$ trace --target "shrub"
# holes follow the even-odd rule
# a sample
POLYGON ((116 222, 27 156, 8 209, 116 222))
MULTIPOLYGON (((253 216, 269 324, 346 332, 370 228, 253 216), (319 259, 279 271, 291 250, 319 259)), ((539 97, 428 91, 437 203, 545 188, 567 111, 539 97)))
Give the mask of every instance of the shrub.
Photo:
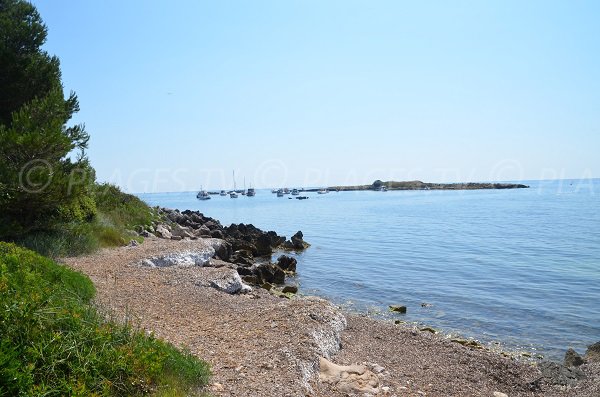
POLYGON ((88 396, 143 395, 167 391, 174 395, 185 395, 191 388, 207 383, 209 374, 208 365, 186 352, 181 352, 171 345, 130 326, 106 321, 90 303, 94 295, 94 288, 89 278, 30 251, 11 244, 0 242, 0 358, 0 395, 56 396, 67 395, 88 396))

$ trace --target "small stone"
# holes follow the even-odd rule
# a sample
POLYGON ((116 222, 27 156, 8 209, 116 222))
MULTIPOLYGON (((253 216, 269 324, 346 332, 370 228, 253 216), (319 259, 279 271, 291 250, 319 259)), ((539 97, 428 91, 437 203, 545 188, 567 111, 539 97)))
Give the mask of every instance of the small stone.
POLYGON ((493 397, 508 397, 508 395, 504 393, 496 391, 494 392, 493 393, 493 397))
POLYGON ((212 386, 212 391, 217 392, 223 392, 224 390, 224 388, 222 384, 218 383, 214 383, 212 386))
POLYGON ((133 239, 128 243, 129 248, 130 247, 136 247, 140 244, 139 243, 137 240, 133 239))
POLYGON ((374 364, 372 367, 372 371, 377 374, 382 373, 385 369, 385 368, 377 364, 374 364))
POLYGON ((425 332, 429 332, 433 334, 436 334, 437 332, 436 330, 430 327, 423 327, 425 328, 421 328, 420 331, 425 332))
POLYGON ((179 241, 183 239, 181 236, 171 236, 171 240, 179 241))
POLYGON ((389 305, 389 307, 390 311, 404 314, 405 313, 407 312, 407 307, 403 305, 389 305))

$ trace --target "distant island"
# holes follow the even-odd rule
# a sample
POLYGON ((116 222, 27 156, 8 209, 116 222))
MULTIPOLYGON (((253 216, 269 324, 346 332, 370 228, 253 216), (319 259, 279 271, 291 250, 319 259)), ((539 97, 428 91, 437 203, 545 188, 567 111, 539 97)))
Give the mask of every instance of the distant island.
MULTIPOLYGON (((371 185, 341 186, 332 186, 327 188, 327 190, 334 191, 350 191, 371 190, 375 191, 388 190, 470 190, 493 189, 510 189, 529 188, 529 186, 523 184, 507 183, 477 183, 473 182, 465 183, 450 183, 446 184, 440 183, 427 183, 420 181, 390 181, 384 182, 380 180, 376 180, 371 185)), ((304 189, 305 192, 315 192, 322 189, 317 188, 304 189)))

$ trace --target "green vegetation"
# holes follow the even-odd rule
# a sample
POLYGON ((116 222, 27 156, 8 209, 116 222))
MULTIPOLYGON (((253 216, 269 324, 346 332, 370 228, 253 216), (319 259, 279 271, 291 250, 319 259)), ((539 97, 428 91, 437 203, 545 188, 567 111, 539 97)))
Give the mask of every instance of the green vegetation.
POLYGON ((181 353, 173 346, 129 326, 105 321, 90 303, 94 293, 94 288, 89 278, 28 250, 6 243, 0 243, 0 363, 0 395, 56 396, 67 395, 89 396, 140 395, 185 395, 193 388, 207 383, 209 374, 209 366, 187 353, 181 353))
MULTIPOLYGON (((75 255, 90 252, 102 246, 122 245, 137 237, 132 228, 150 226, 157 216, 153 210, 136 197, 123 193, 116 186, 95 183, 95 173, 85 154, 89 137, 83 125, 66 125, 80 108, 74 92, 65 99, 61 79, 59 60, 40 49, 46 40, 47 30, 34 6, 24 0, 0 0, 0 240, 13 242, 52 257, 75 255)), ((190 354, 131 326, 107 320, 91 303, 95 290, 90 279, 47 258, 14 244, 0 241, 0 396, 138 396, 184 396, 208 382, 209 366, 190 354)))
POLYGON ((77 97, 73 92, 65 99, 62 85, 58 57, 48 55, 41 47, 46 40, 47 30, 35 8, 28 2, 16 0, 0 0, 0 238, 16 238, 38 230, 46 230, 58 223, 89 220, 96 214, 92 191, 95 174, 85 155, 89 136, 82 125, 67 126, 67 122, 79 109, 77 97))
POLYGON ((152 225, 153 221, 158 220, 155 210, 151 208, 136 196, 124 193, 116 186, 108 184, 94 184, 91 197, 96 209, 94 216, 88 220, 59 223, 54 223, 51 227, 47 227, 43 230, 35 230, 11 240, 22 246, 29 248, 39 253, 53 258, 78 255, 92 252, 101 247, 122 246, 134 239, 141 243, 142 239, 133 230, 152 225))

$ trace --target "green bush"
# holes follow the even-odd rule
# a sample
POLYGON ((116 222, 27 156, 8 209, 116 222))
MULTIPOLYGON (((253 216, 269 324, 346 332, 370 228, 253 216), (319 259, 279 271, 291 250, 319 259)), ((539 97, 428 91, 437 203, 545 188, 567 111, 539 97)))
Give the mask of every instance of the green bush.
POLYGON ((132 228, 136 226, 149 226, 156 217, 153 210, 144 202, 136 196, 122 192, 117 186, 107 183, 96 185, 94 195, 98 211, 111 221, 116 227, 125 228, 132 228))
POLYGON ((0 395, 55 396, 69 395, 82 396, 96 395, 100 396, 149 395, 167 392, 172 395, 185 395, 194 387, 206 384, 209 374, 208 365, 186 352, 181 352, 171 345, 130 326, 105 321, 90 303, 94 295, 94 288, 89 278, 30 251, 11 244, 0 242, 0 358, 0 395))

